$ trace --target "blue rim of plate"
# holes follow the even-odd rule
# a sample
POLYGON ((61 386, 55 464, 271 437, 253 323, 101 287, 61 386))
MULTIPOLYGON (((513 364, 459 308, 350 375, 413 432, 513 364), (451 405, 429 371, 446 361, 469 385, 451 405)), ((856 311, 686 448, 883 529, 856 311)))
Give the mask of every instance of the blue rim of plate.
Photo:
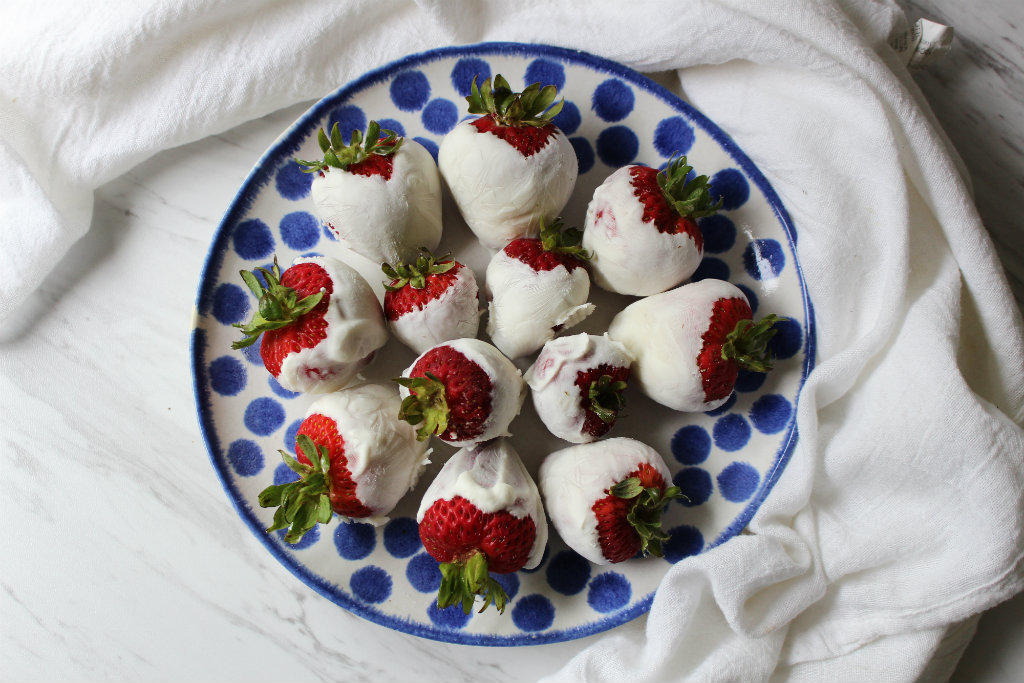
MULTIPOLYGON (((816 343, 814 311, 796 252, 797 233, 781 200, 762 173, 730 137, 703 114, 658 83, 626 66, 582 51, 547 45, 504 42, 489 42, 470 45, 438 48, 406 56, 369 72, 318 101, 270 146, 255 164, 234 197, 211 243, 199 282, 196 303, 197 317, 190 341, 193 383, 199 425, 213 466, 237 513, 269 552, 294 575, 319 594, 360 617, 393 630, 437 641, 480 646, 524 646, 568 641, 602 633, 647 613, 655 596, 653 591, 631 608, 578 627, 534 634, 498 635, 465 633, 434 627, 385 614, 338 591, 274 544, 225 471, 226 459, 211 417, 212 404, 206 365, 206 331, 198 325, 199 317, 210 312, 212 304, 211 273, 219 272, 230 239, 230 227, 246 214, 263 188, 273 181, 271 160, 284 156, 291 158, 303 143, 311 122, 320 120, 333 109, 359 92, 387 80, 404 69, 453 57, 489 56, 550 57, 622 78, 681 112, 713 139, 760 189, 784 231, 794 260, 804 311, 804 360, 793 408, 795 414, 805 381, 814 366, 816 343)), ((798 437, 794 418, 758 491, 738 516, 704 550, 711 549, 736 535, 749 523, 785 469, 798 437)))

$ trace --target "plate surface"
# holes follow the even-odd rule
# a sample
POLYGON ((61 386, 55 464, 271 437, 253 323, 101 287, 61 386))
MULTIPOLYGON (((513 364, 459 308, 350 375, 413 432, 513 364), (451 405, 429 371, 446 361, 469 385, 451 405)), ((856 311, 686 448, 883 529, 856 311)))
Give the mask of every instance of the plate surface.
MULTIPOLYGON (((739 534, 782 473, 796 439, 794 420, 797 396, 814 360, 813 315, 794 250, 797 235, 780 201, 760 172, 724 132, 685 102, 641 74, 592 55, 553 47, 500 43, 442 49, 412 56, 372 72, 319 101, 270 147, 244 182, 215 235, 199 286, 191 353, 199 420, 214 466, 241 518, 279 561, 317 592, 366 619, 397 630, 436 640, 479 645, 525 645, 574 639, 611 629, 648 611, 657 585, 670 566, 739 534), (568 225, 581 226, 593 189, 617 167, 633 162, 659 166, 675 153, 685 153, 698 173, 711 176, 713 192, 724 198, 724 211, 700 222, 705 235, 705 258, 694 280, 712 276, 734 282, 748 294, 757 317, 772 312, 787 317, 772 345, 777 367, 767 376, 742 373, 733 398, 722 408, 707 414, 681 414, 658 406, 633 389, 627 391, 627 410, 610 435, 638 438, 660 451, 690 502, 670 504, 663 524, 670 534, 665 558, 634 559, 611 567, 595 567, 567 548, 553 531, 543 563, 537 569, 501 577, 513 602, 502 616, 492 609, 466 617, 458 607, 437 611, 434 598, 441 574, 419 541, 414 517, 423 491, 454 449, 435 440, 431 466, 382 527, 334 521, 311 532, 296 547, 285 543, 279 533, 264 533, 273 513, 258 506, 257 495, 265 486, 291 477, 277 450, 293 451, 298 425, 314 397, 286 392, 263 368, 256 345, 243 352, 229 349, 241 333, 231 325, 249 319, 254 304, 237 271, 268 265, 276 254, 283 268, 300 254, 334 254, 358 268, 381 295, 379 266, 345 254, 313 213, 308 177, 292 159, 317 157, 316 131, 339 121, 342 130, 364 129, 371 118, 425 145, 435 155, 441 139, 466 113, 464 97, 476 76, 504 75, 514 88, 538 81, 557 85, 566 104, 556 120, 576 149, 581 175, 563 216, 568 225)), ((534 475, 545 454, 569 445, 547 433, 528 400, 511 429, 513 443, 534 475)), ((446 196, 442 252, 448 250, 474 270, 481 284, 490 253, 477 243, 446 196)), ((387 382, 410 364, 415 355, 392 338, 364 373, 368 380, 387 382)), ((598 311, 571 332, 603 333, 612 317, 633 298, 605 293, 594 287, 591 294, 598 311)), ((532 358, 516 363, 524 370, 532 358)))

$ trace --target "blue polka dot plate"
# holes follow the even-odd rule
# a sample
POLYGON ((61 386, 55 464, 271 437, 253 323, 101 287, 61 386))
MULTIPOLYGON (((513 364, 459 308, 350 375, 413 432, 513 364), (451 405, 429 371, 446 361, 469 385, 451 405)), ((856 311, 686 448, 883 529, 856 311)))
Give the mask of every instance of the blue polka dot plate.
MULTIPOLYGON (((467 644, 517 646, 574 639, 608 630, 647 612, 658 584, 671 565, 727 541, 742 530, 783 472, 796 438, 794 416, 799 391, 814 361, 813 315, 794 250, 797 235, 780 200, 762 174, 727 135, 698 111, 658 84, 622 66, 588 54, 551 47, 503 43, 448 48, 415 55, 369 73, 318 102, 270 147, 244 182, 217 231, 200 282, 192 344, 195 387, 200 423, 214 466, 242 520, 276 558, 316 592, 374 623, 427 638, 467 644), (275 253, 283 266, 299 255, 329 253, 349 262, 382 294, 380 267, 344 253, 312 212, 308 177, 292 159, 317 157, 316 131, 338 122, 343 130, 364 129, 370 119, 420 142, 435 155, 442 137, 463 117, 471 80, 501 74, 514 86, 537 82, 557 84, 566 103, 555 121, 569 137, 577 155, 581 175, 563 217, 567 224, 581 226, 592 191, 617 167, 633 162, 659 166, 675 153, 686 154, 698 172, 710 176, 713 194, 723 198, 723 211, 702 221, 706 256, 694 278, 728 279, 746 292, 758 316, 771 312, 787 317, 772 344, 777 363, 770 375, 741 374, 734 397, 724 406, 708 414, 678 414, 627 390, 628 407, 611 434, 644 440, 662 453, 689 501, 671 503, 663 523, 670 535, 663 558, 636 559, 608 567, 595 567, 568 549, 554 532, 538 569, 500 577, 513 602, 502 616, 493 609, 467 616, 459 608, 437 610, 434 598, 441 574, 417 538, 415 514, 424 489, 453 449, 436 441, 433 460, 419 483, 381 527, 336 521, 308 533, 299 545, 287 545, 278 533, 265 534, 273 513, 258 506, 257 495, 264 487, 290 477, 277 450, 293 450, 297 426, 314 398, 284 390, 263 368, 256 347, 234 352, 229 346, 241 334, 232 324, 247 319, 254 305, 237 272, 269 264, 275 253)), ((534 474, 545 454, 567 445, 546 432, 528 401, 512 427, 513 443, 534 474)), ((442 251, 449 250, 482 279, 490 255, 463 224, 450 198, 446 198, 442 251)), ((413 354, 392 338, 363 375, 386 383, 412 362, 413 354)), ((603 333, 614 314, 633 299, 592 289, 597 311, 573 332, 603 333)))

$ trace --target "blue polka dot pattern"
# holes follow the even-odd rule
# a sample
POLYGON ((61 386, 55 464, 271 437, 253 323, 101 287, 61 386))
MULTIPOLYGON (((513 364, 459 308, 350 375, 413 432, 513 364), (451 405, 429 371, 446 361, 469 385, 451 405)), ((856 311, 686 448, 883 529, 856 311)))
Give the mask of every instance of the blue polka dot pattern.
POLYGON ((450 131, 458 123, 459 111, 456 105, 448 99, 433 99, 422 111, 422 123, 429 132, 442 135, 450 131))
POLYGON ((316 246, 320 238, 321 224, 319 220, 310 213, 305 211, 297 211, 286 214, 282 219, 280 225, 280 232, 282 240, 288 247, 298 251, 311 249, 316 246))
POLYGON ((318 524, 308 531, 295 543, 289 543, 284 540, 286 534, 286 530, 277 530, 276 533, 278 537, 282 542, 286 548, 293 550, 302 550, 308 548, 316 543, 320 538, 320 528, 318 524))
POLYGON ((554 621, 555 613, 555 607, 547 597, 541 594, 531 594, 516 601, 511 611, 512 620, 515 626, 521 630, 529 632, 535 632, 544 630, 550 627, 554 621))
POLYGON ((301 395, 300 392, 295 392, 288 390, 281 386, 277 379, 268 375, 268 384, 273 393, 283 398, 290 399, 295 398, 301 395))
POLYGON ((750 198, 750 188, 747 179, 738 169, 722 169, 713 175, 709 182, 711 196, 715 199, 721 198, 723 202, 722 209, 731 210, 740 207, 750 198))
POLYGON ((591 576, 591 565, 589 561, 574 551, 567 550, 560 552, 553 557, 546 570, 546 578, 551 588, 557 592, 566 595, 575 595, 584 589, 591 576))
POLYGON ((711 416, 718 416, 726 413, 730 411, 737 401, 737 397, 734 392, 726 401, 726 402, 717 408, 709 411, 706 411, 705 414, 711 416))
POLYGON ((392 593, 392 579, 386 571, 379 567, 371 565, 359 569, 350 576, 350 587, 354 595, 365 602, 377 604, 385 601, 392 593))
POLYGON ((262 220, 254 218, 243 221, 236 226, 232 234, 233 247, 238 256, 248 260, 265 258, 273 254, 275 243, 270 228, 262 220))
POLYGON ((681 470, 673 477, 673 484, 679 487, 686 498, 678 500, 684 507, 693 507, 706 503, 713 491, 713 485, 711 476, 706 470, 696 467, 689 467, 681 470))
POLYGON ((792 415, 792 405, 786 397, 778 394, 766 394, 757 399, 751 407, 750 414, 751 421, 757 430, 766 434, 773 434, 781 432, 787 425, 792 415))
POLYGON ((551 121, 568 136, 574 134, 578 129, 582 121, 581 113, 578 107, 573 103, 569 101, 564 101, 562 109, 551 121))
POLYGON ((365 132, 368 124, 368 120, 362 109, 355 105, 348 104, 338 108, 332 112, 328 120, 327 131, 330 132, 337 123, 342 138, 348 143, 354 131, 365 132))
POLYGON ((392 118, 383 118, 377 120, 382 130, 389 130, 400 136, 405 136, 406 134, 405 128, 401 122, 392 118))
POLYGON ((610 167, 617 168, 629 164, 635 159, 639 149, 639 141, 636 135, 630 128, 623 126, 612 126, 602 131, 598 136, 596 142, 596 148, 597 154, 601 161, 610 167))
POLYGON ((560 90, 565 86, 565 70, 563 65, 546 59, 536 59, 527 66, 524 78, 524 86, 534 83, 540 83, 542 87, 548 85, 553 85, 560 90))
POLYGON ((695 134, 692 126, 682 116, 674 116, 661 120, 655 127, 653 142, 655 149, 664 157, 671 157, 675 155, 684 155, 689 152, 695 141, 695 134))
POLYGON ((736 284, 737 288, 741 290, 747 299, 753 313, 757 312, 759 305, 759 300, 754 291, 745 285, 741 284, 736 284))
POLYGON ((630 87, 618 79, 608 79, 600 84, 595 90, 592 97, 592 107, 596 115, 603 120, 609 122, 615 122, 620 121, 627 117, 633 109, 635 104, 635 95, 630 87))
POLYGON ((334 532, 334 541, 338 554, 343 558, 349 560, 358 560, 369 556, 373 551, 376 545, 376 530, 371 524, 352 522, 340 522, 334 532))
POLYGON ((725 253, 733 247, 736 241, 737 231, 734 222, 723 214, 716 214, 698 220, 704 239, 704 253, 725 253))
POLYGON ((296 201, 306 198, 310 192, 313 174, 304 172, 300 166, 293 161, 289 160, 280 167, 275 176, 275 187, 280 196, 288 200, 296 201))
POLYGON ((262 436, 270 435, 282 425, 285 419, 285 412, 280 403, 270 397, 259 397, 250 402, 245 410, 243 420, 245 425, 252 433, 262 436))
POLYGON ((299 478, 298 474, 296 473, 283 462, 282 462, 275 467, 273 482, 275 485, 279 485, 293 482, 298 480, 299 478))
POLYGON ((210 363, 209 370, 211 388, 220 395, 233 396, 241 392, 247 384, 247 376, 245 368, 239 360, 232 356, 221 356, 210 363))
POLYGON ((790 317, 783 321, 775 323, 774 327, 776 334, 769 343, 769 349, 775 359, 787 359, 792 357, 800 351, 803 345, 803 338, 802 329, 799 323, 790 317))
POLYGON ((300 418, 293 421, 286 430, 283 437, 285 449, 290 453, 294 453, 296 446, 296 441, 297 433, 304 419, 300 418))
POLYGON ((507 573, 503 574, 492 574, 492 578, 501 586, 510 600, 514 598, 520 589, 520 581, 518 577, 515 573, 507 573))
POLYGON ((261 472, 264 467, 264 457, 259 445, 249 439, 237 439, 230 444, 227 451, 227 459, 234 471, 240 476, 246 477, 253 476, 261 472))
POLYGON ((457 61, 451 72, 451 82, 456 91, 462 96, 469 96, 472 88, 472 82, 476 77, 478 86, 492 76, 490 66, 486 61, 476 58, 462 58, 457 61))
POLYGON ((684 558, 699 554, 704 548, 704 537, 697 528, 689 525, 682 525, 668 530, 669 539, 663 543, 664 558, 669 562, 674 564, 684 558))
POLYGON ((434 159, 436 164, 438 158, 439 148, 438 144, 428 138, 420 137, 416 137, 412 139, 423 146, 431 155, 434 159))
POLYGON ((716 279, 728 281, 730 276, 730 269, 727 263, 721 259, 709 256, 705 256, 700 263, 690 279, 694 282, 706 279, 716 279))
POLYGON ((750 393, 759 390, 763 385, 767 377, 766 373, 762 373, 741 369, 738 374, 735 386, 736 391, 742 393, 750 393))
POLYGON ((595 163, 595 153, 589 142, 586 138, 578 137, 573 137, 568 140, 573 148, 577 158, 579 175, 583 175, 591 170, 595 163))
POLYGON ((704 462, 709 456, 711 449, 711 438, 706 429, 698 425, 687 425, 676 431, 671 440, 670 445, 671 452, 677 461, 685 465, 695 465, 704 462))
POLYGON ((247 290, 233 283, 222 283, 217 286, 213 293, 211 312, 213 316, 218 322, 228 325, 244 321, 249 311, 250 305, 250 296, 247 290))
POLYGON ((760 478, 758 471, 752 466, 743 462, 733 462, 720 472, 717 478, 718 487, 724 498, 732 502, 742 502, 748 500, 754 493, 758 486, 760 478))
POLYGON ((418 532, 418 526, 414 518, 402 517, 390 520, 383 529, 383 544, 388 553, 393 557, 402 558, 410 557, 418 552, 422 546, 418 532))
POLYGON ((473 615, 473 610, 467 615, 459 604, 453 605, 444 609, 438 609, 436 600, 427 607, 427 614, 430 620, 437 626, 448 629, 460 629, 465 627, 468 623, 473 615))
POLYGON ((740 450, 749 442, 751 435, 751 428, 749 424, 742 416, 735 414, 729 414, 718 419, 713 426, 713 438, 716 445, 723 450, 733 452, 740 450))
POLYGON ((407 71, 397 75, 390 85, 390 96, 393 103, 402 111, 416 111, 422 108, 427 102, 430 96, 431 90, 427 77, 421 71, 407 71))
POLYGON ((620 609, 628 604, 632 594, 632 588, 625 576, 616 572, 606 572, 598 575, 591 581, 587 597, 588 604, 597 611, 607 613, 620 609))
POLYGON ((427 553, 423 552, 413 557, 406 567, 406 578, 415 590, 425 593, 435 593, 441 584, 442 576, 437 561, 427 553))
POLYGON ((773 279, 781 273, 785 265, 785 254, 779 242, 773 239, 755 239, 748 244, 743 254, 744 267, 748 275, 756 280, 773 279))
POLYGON ((331 241, 337 241, 337 237, 325 223, 321 230, 323 237, 331 241))

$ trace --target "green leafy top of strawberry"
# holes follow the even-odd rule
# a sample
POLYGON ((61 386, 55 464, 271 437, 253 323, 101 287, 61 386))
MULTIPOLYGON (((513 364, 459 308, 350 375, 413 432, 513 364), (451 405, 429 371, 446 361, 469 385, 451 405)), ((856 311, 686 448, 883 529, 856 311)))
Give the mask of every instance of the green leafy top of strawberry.
POLYGON ((398 418, 414 426, 419 425, 416 438, 421 441, 428 439, 431 434, 444 434, 448 426, 449 410, 445 395, 445 385, 432 373, 426 372, 424 377, 400 377, 392 380, 410 390, 410 395, 404 398, 399 409, 398 418))
POLYGON ((777 332, 774 325, 787 319, 770 313, 756 323, 750 319, 742 319, 738 321, 734 330, 727 335, 721 351, 723 360, 733 360, 742 368, 749 371, 765 373, 772 368, 773 362, 767 345, 777 332))
POLYGON ((438 564, 443 578, 438 591, 438 608, 442 609, 460 603, 465 614, 469 614, 472 609, 476 595, 483 595, 483 604, 479 611, 483 612, 491 603, 502 614, 509 599, 501 584, 489 575, 487 559, 482 552, 476 552, 464 562, 447 562, 438 564))
POLYGON ((542 220, 540 226, 540 234, 541 244, 544 251, 555 253, 564 253, 585 260, 590 258, 590 254, 582 248, 583 231, 576 228, 568 228, 563 230, 563 224, 561 218, 556 218, 548 225, 542 220))
POLYGON ((686 163, 688 158, 684 155, 677 158, 670 159, 664 170, 657 174, 657 183, 668 202, 680 216, 695 219, 713 215, 721 208, 723 200, 720 196, 717 202, 713 202, 710 193, 708 176, 700 175, 688 180, 687 176, 694 169, 686 163))
POLYGON ((533 83, 520 93, 514 92, 505 78, 499 74, 494 77, 493 88, 490 77, 478 88, 475 76, 471 86, 471 94, 465 98, 469 105, 468 111, 473 114, 491 115, 498 124, 508 126, 531 126, 538 127, 546 125, 560 112, 564 104, 564 99, 556 104, 552 105, 557 95, 557 89, 553 84, 541 87, 540 83, 533 83))
POLYGON ((293 482, 269 486, 259 494, 258 501, 261 507, 277 507, 271 526, 266 529, 267 533, 280 529, 286 529, 285 542, 296 543, 318 523, 329 523, 334 513, 329 498, 329 474, 330 463, 328 449, 324 446, 317 446, 308 435, 300 434, 297 438, 297 445, 310 461, 311 465, 304 464, 283 451, 279 451, 288 467, 298 474, 300 479, 293 482))
POLYGON ((604 374, 591 383, 588 390, 588 397, 590 401, 590 408, 604 423, 612 423, 625 405, 625 400, 622 392, 627 388, 627 383, 620 380, 616 381, 609 374, 604 374))
POLYGON ((241 269, 240 274, 245 283, 258 300, 258 309, 249 322, 244 324, 235 323, 233 326, 241 329, 246 336, 241 340, 232 343, 231 348, 238 349, 249 346, 255 342, 263 332, 288 326, 313 309, 323 298, 324 292, 317 292, 299 300, 296 290, 281 284, 281 272, 275 255, 271 272, 264 268, 257 268, 256 271, 262 274, 266 284, 265 288, 253 272, 241 269))
POLYGON ((294 160, 302 167, 303 172, 310 173, 318 172, 327 167, 333 167, 345 170, 351 165, 361 162, 373 155, 388 156, 397 152, 404 139, 392 130, 382 129, 376 121, 369 121, 365 136, 358 130, 353 130, 350 143, 346 145, 340 132, 338 123, 333 124, 329 137, 321 127, 318 132, 318 143, 325 157, 319 161, 294 160))
POLYGON ((670 501, 677 498, 687 498, 677 486, 668 487, 663 494, 658 486, 643 487, 639 477, 629 477, 611 487, 608 491, 611 495, 622 499, 634 501, 627 514, 627 520, 637 533, 641 541, 641 551, 646 555, 663 556, 662 543, 670 538, 661 528, 661 519, 663 511, 670 501))
POLYGON ((428 249, 421 247, 419 255, 413 263, 400 263, 394 266, 387 263, 381 264, 382 271, 391 279, 383 285, 389 291, 398 291, 408 284, 415 289, 422 289, 426 287, 426 276, 446 273, 456 266, 456 262, 447 254, 438 258, 432 255, 428 249))

